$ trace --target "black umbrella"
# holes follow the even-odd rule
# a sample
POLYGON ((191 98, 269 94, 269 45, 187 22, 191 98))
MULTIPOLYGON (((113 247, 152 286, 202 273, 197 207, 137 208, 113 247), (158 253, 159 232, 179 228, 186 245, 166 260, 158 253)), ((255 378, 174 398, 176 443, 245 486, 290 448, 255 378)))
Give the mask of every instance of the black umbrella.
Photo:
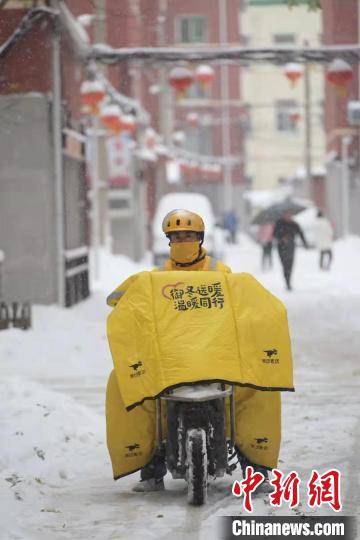
POLYGON ((306 206, 300 204, 290 199, 287 199, 279 203, 274 204, 263 210, 253 219, 252 224, 261 225, 268 222, 275 222, 287 212, 290 212, 295 215, 300 212, 306 208, 306 206))

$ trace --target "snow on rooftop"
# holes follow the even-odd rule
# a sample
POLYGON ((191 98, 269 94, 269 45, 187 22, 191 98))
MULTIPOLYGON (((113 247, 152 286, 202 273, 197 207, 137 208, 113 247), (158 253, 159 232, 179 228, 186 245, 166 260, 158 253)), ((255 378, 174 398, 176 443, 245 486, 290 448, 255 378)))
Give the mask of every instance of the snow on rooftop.
POLYGON ((254 190, 248 191, 244 193, 244 198, 250 202, 254 207, 259 208, 265 208, 271 205, 276 203, 281 202, 291 195, 292 191, 291 187, 284 186, 284 187, 266 190, 254 190))

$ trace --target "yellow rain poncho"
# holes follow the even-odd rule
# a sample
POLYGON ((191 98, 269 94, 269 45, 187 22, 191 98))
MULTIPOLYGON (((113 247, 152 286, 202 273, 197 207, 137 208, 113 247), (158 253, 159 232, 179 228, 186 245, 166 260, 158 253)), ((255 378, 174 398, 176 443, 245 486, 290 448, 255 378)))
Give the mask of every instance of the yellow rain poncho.
POLYGON ((154 399, 167 389, 180 385, 197 383, 201 381, 220 381, 236 385, 236 405, 237 445, 250 462, 274 468, 277 464, 280 441, 280 390, 293 390, 291 353, 285 306, 248 274, 234 274, 215 271, 165 271, 161 272, 143 272, 131 277, 113 293, 113 298, 122 299, 115 306, 108 319, 108 337, 115 368, 109 380, 107 395, 107 425, 108 443, 115 477, 123 476, 146 465, 151 458, 155 447, 155 416, 154 399))

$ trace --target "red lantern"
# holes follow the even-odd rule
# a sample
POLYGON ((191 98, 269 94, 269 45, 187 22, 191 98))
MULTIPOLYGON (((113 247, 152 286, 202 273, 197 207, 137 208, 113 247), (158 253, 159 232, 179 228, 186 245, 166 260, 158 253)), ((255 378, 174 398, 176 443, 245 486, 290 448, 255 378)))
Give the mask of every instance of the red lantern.
POLYGON ((169 82, 170 86, 174 88, 176 92, 178 97, 184 97, 187 89, 193 83, 194 77, 192 71, 184 67, 179 66, 172 69, 169 75, 169 82))
POLYGON ((327 71, 326 77, 329 82, 335 85, 338 95, 342 96, 346 96, 348 91, 346 85, 352 80, 354 76, 353 71, 350 65, 345 61, 341 59, 334 59, 331 63, 327 71))
POLYGON ((215 78, 215 73, 214 69, 210 66, 204 64, 200 64, 196 69, 195 73, 195 77, 196 81, 198 81, 204 90, 215 78))
POLYGON ((100 119, 103 124, 112 134, 116 134, 120 133, 122 129, 122 125, 120 107, 114 103, 110 105, 105 105, 101 110, 100 115, 100 119))
POLYGON ((85 81, 81 84, 80 91, 81 96, 82 110, 87 114, 94 115, 98 114, 99 110, 99 106, 106 94, 104 86, 101 81, 93 80, 95 81, 85 81))
POLYGON ((303 75, 303 71, 302 67, 298 64, 294 63, 288 63, 290 64, 286 64, 284 73, 290 82, 291 86, 294 87, 298 81, 303 75))
POLYGON ((299 112, 295 111, 291 112, 290 111, 289 117, 292 122, 296 125, 301 118, 301 114, 299 112))
POLYGON ((136 124, 134 116, 130 114, 129 114, 121 116, 121 120, 122 130, 125 132, 129 133, 133 133, 134 132, 136 128, 136 124))
POLYGON ((195 128, 196 127, 199 125, 199 116, 197 112, 189 112, 186 116, 186 121, 190 126, 195 128))

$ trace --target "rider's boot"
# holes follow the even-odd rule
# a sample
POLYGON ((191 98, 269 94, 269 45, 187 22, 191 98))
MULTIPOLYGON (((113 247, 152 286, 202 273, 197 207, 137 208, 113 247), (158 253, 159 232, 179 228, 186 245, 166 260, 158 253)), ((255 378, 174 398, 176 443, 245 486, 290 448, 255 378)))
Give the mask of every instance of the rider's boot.
POLYGON ((140 480, 132 489, 133 492, 149 492, 162 491, 165 489, 164 482, 163 478, 158 479, 152 478, 145 480, 140 480))
POLYGON ((250 463, 244 455, 237 449, 237 452, 240 466, 241 466, 243 477, 245 477, 246 467, 250 465, 253 467, 254 472, 259 472, 263 474, 264 480, 259 484, 255 490, 255 493, 269 493, 273 491, 273 487, 270 483, 268 470, 262 466, 250 463))
POLYGON ((163 478, 166 474, 166 470, 165 458, 163 453, 156 453, 153 457, 151 461, 145 467, 141 469, 140 475, 141 479, 132 489, 132 491, 137 492, 144 492, 161 491, 165 489, 163 478))
POLYGON ((268 493, 272 492, 274 488, 273 487, 270 483, 268 472, 268 470, 264 467, 254 465, 254 472, 259 472, 263 474, 264 476, 264 480, 259 484, 255 490, 255 493, 268 493))

